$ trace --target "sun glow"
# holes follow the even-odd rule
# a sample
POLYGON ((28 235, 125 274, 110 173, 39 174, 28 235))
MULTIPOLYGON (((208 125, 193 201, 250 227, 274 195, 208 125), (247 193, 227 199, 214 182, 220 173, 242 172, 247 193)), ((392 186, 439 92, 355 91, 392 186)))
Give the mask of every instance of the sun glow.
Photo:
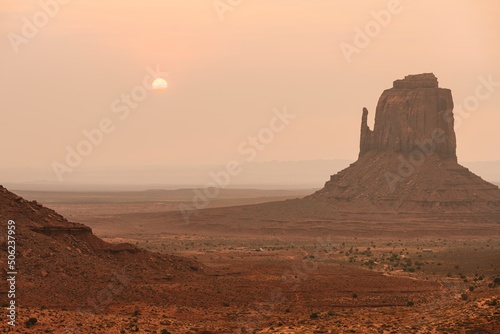
POLYGON ((166 90, 168 86, 168 84, 166 80, 162 78, 157 78, 153 81, 152 85, 152 89, 157 92, 162 92, 166 90))

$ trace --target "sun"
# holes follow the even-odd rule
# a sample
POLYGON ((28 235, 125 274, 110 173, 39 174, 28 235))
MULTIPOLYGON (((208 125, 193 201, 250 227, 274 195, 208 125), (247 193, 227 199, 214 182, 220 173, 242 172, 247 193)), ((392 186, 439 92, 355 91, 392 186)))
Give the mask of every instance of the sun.
POLYGON ((153 81, 152 85, 152 89, 157 92, 162 92, 166 90, 168 86, 167 82, 165 79, 161 78, 157 78, 153 81))

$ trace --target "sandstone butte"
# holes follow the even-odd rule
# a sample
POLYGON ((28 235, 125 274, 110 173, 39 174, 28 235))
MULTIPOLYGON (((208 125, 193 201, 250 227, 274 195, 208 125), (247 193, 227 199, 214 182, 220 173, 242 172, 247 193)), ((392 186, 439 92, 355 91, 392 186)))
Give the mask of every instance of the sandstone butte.
POLYGON ((376 109, 374 128, 370 129, 367 123, 368 110, 364 107, 362 117, 359 159, 347 168, 332 176, 323 189, 304 199, 307 203, 318 202, 341 210, 349 208, 353 211, 422 212, 454 213, 459 212, 493 213, 497 220, 500 216, 500 190, 497 186, 487 182, 464 167, 458 164, 456 150, 457 142, 454 129, 453 102, 451 90, 439 87, 437 78, 431 73, 408 75, 404 79, 394 81, 393 87, 384 91, 379 99, 376 109))
MULTIPOLYGON (((457 142, 454 129, 453 100, 450 89, 439 88, 437 77, 430 73, 407 76, 403 79, 394 81, 393 87, 383 92, 376 107, 374 129, 368 126, 368 110, 364 107, 361 120, 360 149, 358 159, 345 169, 331 176, 323 188, 304 198, 244 206, 201 210, 190 216, 190 226, 194 229, 217 229, 219 225, 238 231, 265 231, 272 233, 285 230, 289 233, 314 233, 313 229, 349 234, 357 227, 367 233, 375 229, 380 233, 391 233, 382 223, 401 225, 401 229, 446 229, 442 223, 465 233, 478 233, 480 223, 485 223, 482 234, 495 233, 491 230, 500 222, 500 189, 458 164, 456 150, 457 142)), ((163 224, 173 224, 184 221, 179 212, 164 218, 163 224)))

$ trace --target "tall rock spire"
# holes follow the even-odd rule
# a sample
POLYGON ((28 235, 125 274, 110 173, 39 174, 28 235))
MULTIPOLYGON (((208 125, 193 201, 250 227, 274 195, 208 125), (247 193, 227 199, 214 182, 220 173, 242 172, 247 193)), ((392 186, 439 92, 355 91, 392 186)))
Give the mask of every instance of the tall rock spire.
POLYGON ((360 151, 359 156, 360 156, 371 149, 372 145, 372 131, 367 124, 368 112, 367 108, 363 108, 362 121, 361 128, 360 149, 360 151))

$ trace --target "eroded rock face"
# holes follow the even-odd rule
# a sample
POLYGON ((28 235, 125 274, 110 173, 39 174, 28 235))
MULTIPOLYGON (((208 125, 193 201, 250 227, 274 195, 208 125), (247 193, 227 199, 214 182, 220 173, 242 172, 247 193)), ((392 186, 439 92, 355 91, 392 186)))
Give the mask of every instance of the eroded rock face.
POLYGON ((456 160, 456 139, 452 114, 453 106, 452 94, 449 89, 439 88, 437 78, 431 73, 426 74, 410 75, 401 80, 394 81, 393 88, 384 91, 377 104, 374 129, 370 129, 367 124, 368 109, 364 108, 363 112, 361 129, 360 156, 370 151, 389 151, 409 154, 416 150, 429 151, 442 158, 456 160))
POLYGON ((452 93, 449 89, 439 88, 437 78, 431 73, 407 76, 403 79, 394 81, 393 87, 384 91, 377 104, 374 129, 370 129, 367 123, 368 110, 364 107, 362 117, 359 159, 347 168, 332 176, 323 189, 303 199, 310 206, 320 203, 326 208, 333 208, 338 211, 353 212, 375 212, 380 211, 397 213, 410 212, 430 212, 442 214, 465 213, 492 213, 495 219, 500 216, 500 190, 497 186, 485 181, 457 163, 456 148, 456 139, 454 130, 452 93))
POLYGON ((423 73, 425 74, 409 75, 404 77, 406 78, 400 80, 396 80, 392 83, 394 88, 406 89, 423 88, 438 88, 438 81, 433 73, 423 73))

